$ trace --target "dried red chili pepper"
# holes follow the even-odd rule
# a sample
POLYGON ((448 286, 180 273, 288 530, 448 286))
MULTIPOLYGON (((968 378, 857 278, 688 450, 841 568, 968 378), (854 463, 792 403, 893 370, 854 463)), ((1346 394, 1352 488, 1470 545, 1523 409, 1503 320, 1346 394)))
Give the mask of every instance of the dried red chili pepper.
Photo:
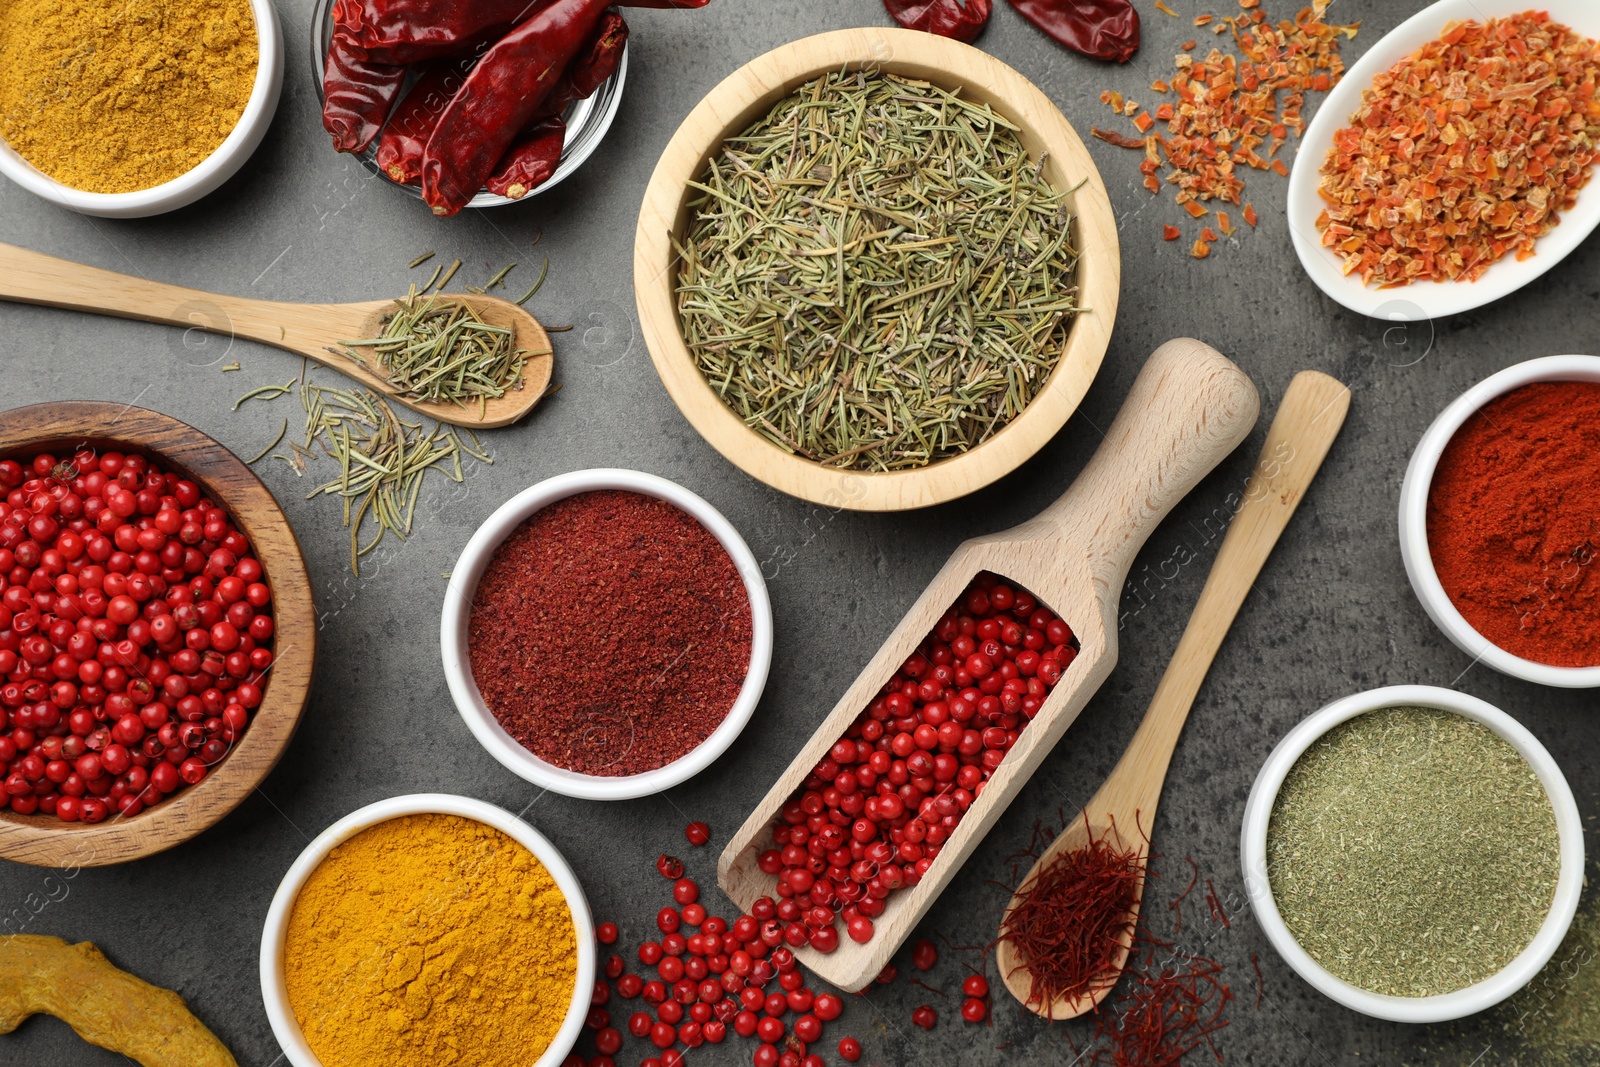
POLYGON ((376 156, 377 165, 394 181, 404 184, 416 184, 420 179, 424 150, 441 114, 470 71, 473 60, 445 60, 434 63, 425 70, 401 102, 383 132, 376 156))
POLYGON ((559 98, 570 92, 570 97, 561 102, 561 110, 551 113, 560 114, 572 101, 589 98, 616 72, 630 32, 628 26, 621 15, 612 10, 603 15, 596 32, 587 49, 574 58, 567 71, 563 82, 552 96, 559 98))
POLYGON ((1115 131, 1110 131, 1096 127, 1091 127, 1091 134, 1099 139, 1115 146, 1133 149, 1145 149, 1147 139, 1130 137, 1115 131))
POLYGON ((328 52, 324 74, 323 126, 332 136, 336 149, 345 152, 363 152, 379 134, 399 94, 406 74, 405 68, 370 61, 335 38, 328 52))
POLYGON ((884 0, 884 7, 897 23, 905 28, 927 32, 965 42, 971 42, 983 31, 991 14, 992 6, 991 0, 884 0))
MULTIPOLYGON (((455 54, 476 43, 500 36, 550 6, 551 0, 475 0, 471 4, 455 0, 334 0, 336 35, 374 61, 403 64, 455 54)), ((699 8, 710 0, 613 0, 615 6, 657 8, 699 8)))
POLYGON ((532 17, 520 24, 486 52, 444 111, 424 153, 422 180, 423 197, 437 215, 453 215, 466 205, 495 168, 516 136, 540 113, 570 61, 590 39, 610 0, 553 0, 532 17))
POLYGON ((492 193, 514 199, 520 199, 549 179, 559 164, 565 140, 566 124, 560 116, 553 116, 542 121, 520 135, 486 181, 485 186, 492 193))
POLYGON ((1140 45, 1140 20, 1137 10, 1129 0, 1008 0, 1018 12, 1065 47, 1093 58, 1124 63, 1132 58, 1140 45))

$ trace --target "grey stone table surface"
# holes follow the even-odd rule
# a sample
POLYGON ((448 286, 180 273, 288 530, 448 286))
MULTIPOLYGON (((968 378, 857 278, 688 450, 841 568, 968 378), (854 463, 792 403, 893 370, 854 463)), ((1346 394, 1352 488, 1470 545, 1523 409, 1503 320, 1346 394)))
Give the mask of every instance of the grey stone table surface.
MULTIPOLYGON (((1159 237, 1163 222, 1189 222, 1173 203, 1140 189, 1133 153, 1088 139, 1120 220, 1124 271, 1122 307, 1108 356, 1078 415, 1036 457, 997 486, 917 515, 833 513, 772 492, 723 461, 681 417, 655 376, 633 310, 630 249, 640 196, 659 152, 692 105, 739 63, 815 31, 888 21, 878 0, 716 0, 701 12, 631 11, 633 60, 625 99, 610 138, 572 181, 523 205, 440 220, 330 148, 317 120, 306 0, 278 0, 289 53, 282 104, 270 132, 243 172, 198 205, 153 220, 109 221, 79 216, 0 184, 0 240, 108 268, 217 291, 294 301, 359 301, 403 292, 409 260, 426 249, 463 260, 468 282, 518 261, 508 287, 520 293, 548 254, 550 278, 531 306, 547 324, 575 326, 556 337, 560 391, 523 424, 487 436, 495 460, 459 488, 436 478, 424 494, 419 531, 405 544, 386 542, 358 578, 351 575, 339 510, 281 464, 257 465, 303 541, 321 616, 319 676, 300 732, 266 784, 214 829, 165 854, 116 868, 59 872, 0 862, 0 930, 94 940, 124 967, 180 993, 250 1067, 283 1062, 263 1010, 256 971, 260 929, 276 884, 310 837, 359 805, 410 791, 464 792, 523 814, 572 859, 597 914, 618 920, 636 941, 665 897, 651 861, 664 849, 686 853, 691 872, 709 886, 719 849, 957 543, 1024 520, 1057 496, 1085 462, 1148 353, 1169 337, 1194 335, 1234 358, 1261 387, 1265 414, 1253 437, 1158 528, 1132 572, 1138 595, 1125 598, 1119 668, 932 911, 924 927, 962 946, 990 942, 1006 895, 1000 887, 1038 822, 1052 823, 1090 797, 1129 739, 1192 607, 1218 543, 1207 522, 1243 484, 1277 400, 1295 371, 1316 367, 1350 383, 1355 399, 1343 434, 1223 646, 1177 752, 1154 830, 1158 874, 1151 901, 1171 900, 1188 880, 1187 856, 1214 885, 1227 926, 1193 896, 1179 943, 1219 959, 1236 996, 1215 1046, 1228 1064, 1489 1063, 1519 1061, 1525 1035, 1496 1016, 1453 1027, 1412 1028, 1360 1018, 1314 993, 1272 952, 1245 905, 1236 849, 1243 803, 1259 764, 1292 725, 1329 699, 1382 684, 1429 683, 1471 692, 1512 712, 1557 755, 1588 823, 1600 812, 1595 695, 1538 688, 1475 666, 1431 625, 1408 587, 1394 533, 1398 488, 1412 447, 1435 414, 1472 383, 1521 359, 1600 349, 1600 237, 1526 289, 1472 314, 1403 328, 1343 311, 1308 282, 1290 249, 1281 177, 1250 173, 1247 190, 1262 218, 1199 263, 1159 237), (767 571, 778 635, 768 690, 744 736, 706 773, 663 796, 607 805, 543 794, 494 763, 453 710, 439 663, 438 621, 447 573, 475 526, 514 492, 553 474, 596 466, 636 467, 674 479, 710 500, 736 524, 767 571), (681 831, 692 817, 711 823, 715 847, 688 850, 681 831)), ((0 306, 3 405, 90 398, 142 405, 193 423, 242 456, 255 455, 298 408, 291 400, 231 407, 245 390, 299 374, 300 360, 248 342, 50 309, 0 306)), ((899 981, 849 1005, 829 1035, 859 1034, 872 1064, 1073 1062, 1093 1027, 1044 1025, 1000 994, 992 1029, 961 1025, 953 1001, 899 981), (928 1035, 908 1025, 912 1008, 926 1000, 942 1010, 940 1029, 928 1035)), ((1176 19, 1139 0, 1147 40, 1133 64, 1111 68, 1064 51, 999 3, 981 46, 1036 81, 1080 132, 1112 122, 1098 95, 1109 87, 1147 101, 1199 14, 1233 5, 1172 0, 1176 19)), ((127 1061, 82 1044, 62 1023, 40 1017, 0 1040, 0 1063, 81 1066, 127 1061)), ((1363 22, 1346 61, 1421 6, 1419 0, 1336 0, 1330 18, 1363 22)), ((694 1064, 749 1063, 749 1042, 696 1051, 694 1064)), ((949 952, 929 984, 951 985, 973 953, 949 952)), ((1264 0, 1275 20, 1299 6, 1264 0)))

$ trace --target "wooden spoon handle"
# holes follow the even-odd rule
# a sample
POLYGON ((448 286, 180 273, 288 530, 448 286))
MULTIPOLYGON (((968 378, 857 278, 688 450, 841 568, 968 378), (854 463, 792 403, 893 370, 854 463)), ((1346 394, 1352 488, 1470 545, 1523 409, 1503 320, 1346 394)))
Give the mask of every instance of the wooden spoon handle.
POLYGON ((1107 787, 1090 804, 1091 811, 1127 811, 1130 805, 1139 808, 1140 823, 1148 832, 1170 759, 1199 689, 1241 605, 1341 429, 1351 401, 1347 386, 1315 370, 1298 373, 1285 393, 1239 507, 1230 524, 1196 606, 1138 730, 1106 784, 1122 792, 1122 797, 1107 796, 1107 787))
POLYGON ((0 298, 9 300, 168 324, 243 337, 301 352, 296 342, 306 341, 284 325, 293 321, 288 309, 308 307, 222 295, 143 279, 66 260, 7 244, 0 244, 0 298))
POLYGON ((1249 378, 1222 354, 1195 339, 1179 338, 1160 346, 1147 361, 1099 448, 1068 492, 1039 516, 1040 528, 1069 543, 1071 552, 1088 554, 1095 578, 1109 591, 1108 602, 1114 606, 1134 556, 1168 511, 1248 435, 1259 414, 1259 397, 1249 378))

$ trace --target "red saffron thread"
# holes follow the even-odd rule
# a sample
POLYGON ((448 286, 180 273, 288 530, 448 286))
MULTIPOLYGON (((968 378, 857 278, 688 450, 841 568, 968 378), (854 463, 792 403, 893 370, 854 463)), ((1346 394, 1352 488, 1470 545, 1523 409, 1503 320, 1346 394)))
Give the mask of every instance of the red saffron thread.
POLYGON ((1206 883, 1207 890, 1205 899, 1213 921, 1220 921, 1225 928, 1231 928, 1231 924, 1225 912, 1221 901, 1212 884, 1211 880, 1207 878, 1206 883))
POLYGON ((1255 1004, 1256 1011, 1260 1009, 1262 999, 1264 991, 1264 982, 1257 954, 1252 953, 1250 958, 1254 969, 1257 980, 1257 994, 1255 1004))

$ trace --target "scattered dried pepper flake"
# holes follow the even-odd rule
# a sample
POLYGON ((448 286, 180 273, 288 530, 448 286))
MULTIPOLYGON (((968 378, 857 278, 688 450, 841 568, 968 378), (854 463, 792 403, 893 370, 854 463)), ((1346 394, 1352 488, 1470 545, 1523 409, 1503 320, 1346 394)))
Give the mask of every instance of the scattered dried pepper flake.
POLYGON ((1235 231, 1229 216, 1226 212, 1216 211, 1217 223, 1217 227, 1223 235, 1230 235, 1235 231))
POLYGON ((1219 240, 1217 233, 1210 227, 1204 227, 1201 232, 1201 240, 1205 242, 1215 242, 1219 240))
POLYGON ((1150 86, 1152 90, 1161 93, 1166 93, 1170 91, 1171 87, 1166 81, 1160 80, 1155 80, 1150 86))
POLYGON ((1123 105, 1122 112, 1125 117, 1132 117, 1139 109, 1139 104, 1132 100, 1126 100, 1123 105))
POLYGON ((1252 204, 1246 203, 1243 209, 1243 215, 1246 222, 1253 228, 1257 226, 1258 222, 1258 216, 1252 204))
POLYGON ((1147 133, 1153 126, 1155 121, 1148 112, 1142 112, 1133 119, 1133 123, 1138 130, 1142 133, 1147 133))
POLYGON ((1317 221, 1323 245, 1340 252, 1345 274, 1358 273, 1364 283, 1392 287, 1420 280, 1476 280, 1508 252, 1526 260, 1591 178, 1600 147, 1600 45, 1539 12, 1531 11, 1501 19, 1447 23, 1440 37, 1376 78, 1324 160, 1319 191, 1327 205, 1317 221))
POLYGON ((1154 5, 1158 11, 1173 17, 1177 16, 1178 13, 1161 0, 1156 0, 1154 5))
POLYGON ((1239 4, 1241 8, 1248 9, 1258 8, 1260 0, 1239 0, 1239 4))
POLYGON ((1169 224, 1163 225, 1163 239, 1166 241, 1173 241, 1178 239, 1181 235, 1181 231, 1179 227, 1169 224))
POLYGON ((1281 176, 1287 177, 1289 172, 1287 167, 1283 161, 1281 159, 1272 161, 1271 168, 1273 172, 1281 176))
POLYGON ((1115 146, 1126 148, 1143 149, 1147 145, 1144 139, 1131 137, 1116 131, 1105 130, 1097 127, 1092 127, 1091 132, 1093 136, 1115 146))
POLYGON ((1180 46, 1185 52, 1195 50, 1198 42, 1192 39, 1180 46))
POLYGON ((1210 24, 1214 21, 1214 16, 1209 14, 1204 14, 1196 17, 1193 21, 1193 26, 1200 27, 1210 24))
POLYGON ((1155 114, 1156 119, 1161 120, 1171 120, 1175 114, 1173 105, 1169 104, 1163 104, 1157 107, 1155 114))
POLYGON ((1207 214, 1209 210, 1193 199, 1183 203, 1184 207, 1193 218, 1200 218, 1207 214))
POLYGON ((1202 259, 1206 258, 1210 255, 1211 249, 1209 245, 1203 240, 1197 240, 1191 248, 1191 257, 1198 259, 1202 259))

